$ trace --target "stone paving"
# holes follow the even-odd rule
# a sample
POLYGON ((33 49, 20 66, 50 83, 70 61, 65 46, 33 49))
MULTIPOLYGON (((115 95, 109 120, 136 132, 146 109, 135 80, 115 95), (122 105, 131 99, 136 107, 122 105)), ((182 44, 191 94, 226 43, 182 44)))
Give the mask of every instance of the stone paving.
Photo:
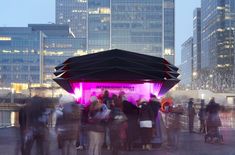
MULTIPOLYGON (((120 155, 235 155, 235 130, 229 129, 223 129, 222 131, 223 137, 224 135, 225 144, 221 145, 222 144, 208 144, 204 143, 204 136, 196 133, 190 134, 186 132, 182 132, 180 135, 180 144, 178 150, 170 150, 163 147, 156 148, 151 151, 143 151, 140 149, 134 149, 136 150, 129 152, 125 152, 127 151, 120 152, 120 155)), ((17 128, 6 128, 4 129, 0 129, 0 155, 21 155, 14 152, 17 148, 16 141, 17 134, 16 134, 18 130, 17 128)), ((51 135, 50 147, 50 151, 51 155, 56 155, 60 153, 57 149, 57 144, 55 139, 55 135, 53 135, 53 131, 51 135)), ((87 155, 86 151, 78 151, 77 155, 87 155)), ((111 155, 111 152, 104 150, 102 154, 103 155, 111 155)), ((32 153, 32 155, 36 154, 32 153)))

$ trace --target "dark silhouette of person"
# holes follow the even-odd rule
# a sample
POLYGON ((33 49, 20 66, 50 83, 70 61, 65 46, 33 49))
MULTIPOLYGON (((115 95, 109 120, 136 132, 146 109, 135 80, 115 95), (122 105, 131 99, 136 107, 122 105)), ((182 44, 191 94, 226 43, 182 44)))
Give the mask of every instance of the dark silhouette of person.
POLYGON ((68 102, 70 103, 65 103, 63 106, 63 111, 62 109, 63 115, 59 116, 57 119, 56 127, 57 137, 59 149, 61 149, 62 155, 70 155, 75 154, 75 145, 74 144, 79 136, 78 133, 79 135, 80 117, 81 113, 80 111, 80 107, 74 102, 68 102), (73 148, 74 146, 74 149, 71 148, 73 148))
POLYGON ((192 133, 194 128, 194 118, 196 114, 195 110, 193 106, 194 102, 193 104, 193 98, 190 98, 188 104, 188 122, 189 132, 192 133))
POLYGON ((205 133, 206 129, 205 131, 206 116, 206 114, 205 101, 203 98, 201 101, 201 106, 199 110, 198 116, 199 116, 200 123, 200 127, 199 132, 201 133, 205 133))
POLYGON ((127 119, 128 124, 127 133, 127 150, 132 150, 134 141, 139 137, 139 126, 137 122, 138 122, 138 112, 139 114, 138 110, 137 106, 136 106, 130 102, 125 99, 127 98, 123 97, 122 105, 123 107, 123 111, 126 116, 127 116, 128 120, 127 119))
POLYGON ((27 127, 27 109, 26 111, 27 106, 25 104, 19 111, 19 117, 20 133, 20 146, 21 154, 24 155, 25 153, 25 144, 24 140, 25 134, 27 127))
POLYGON ((24 155, 30 155, 31 153, 32 147, 35 141, 36 141, 36 154, 39 155, 48 155, 49 153, 49 130, 47 125, 50 112, 49 109, 50 100, 44 97, 37 96, 33 96, 35 97, 31 98, 28 104, 27 109, 26 115, 27 119, 27 128, 26 132, 24 136, 25 140, 25 150, 24 155))
POLYGON ((156 97, 156 96, 151 94, 150 96, 150 100, 149 103, 153 112, 154 117, 153 124, 153 132, 155 137, 157 134, 157 126, 160 126, 160 124, 157 124, 157 121, 158 113, 161 107, 161 104, 156 97))

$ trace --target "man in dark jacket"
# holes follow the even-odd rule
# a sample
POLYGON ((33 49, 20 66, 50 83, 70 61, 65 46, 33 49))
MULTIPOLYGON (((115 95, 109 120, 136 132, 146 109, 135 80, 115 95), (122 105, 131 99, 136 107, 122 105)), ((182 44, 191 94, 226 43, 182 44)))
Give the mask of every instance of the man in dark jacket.
POLYGON ((157 122, 159 109, 161 108, 161 103, 157 100, 156 96, 151 94, 150 97, 150 99, 149 103, 151 107, 151 108, 153 111, 154 118, 153 123, 153 130, 154 136, 157 136, 158 131, 157 130, 160 125, 160 124, 161 123, 157 124, 158 120, 157 122))
POLYGON ((141 139, 143 146, 142 145, 143 149, 145 149, 150 150, 151 148, 150 142, 152 137, 152 130, 154 118, 154 114, 151 108, 151 106, 145 99, 141 99, 139 103, 140 103, 139 108, 139 119, 141 135, 141 139))
POLYGON ((135 105, 128 101, 127 100, 124 96, 122 100, 123 111, 125 115, 126 115, 128 120, 127 121, 128 126, 127 131, 127 149, 130 150, 133 148, 133 144, 134 140, 136 140, 138 138, 139 130, 138 132, 139 128, 139 127, 137 123, 138 119, 138 109, 135 105))
POLYGON ((190 98, 188 104, 188 122, 189 132, 192 133, 193 132, 194 124, 194 118, 196 114, 195 110, 193 106, 193 98, 190 98))
POLYGON ((20 145, 21 153, 22 155, 26 154, 23 152, 25 151, 24 138, 27 127, 27 116, 26 105, 22 107, 19 112, 19 117, 20 133, 20 145))

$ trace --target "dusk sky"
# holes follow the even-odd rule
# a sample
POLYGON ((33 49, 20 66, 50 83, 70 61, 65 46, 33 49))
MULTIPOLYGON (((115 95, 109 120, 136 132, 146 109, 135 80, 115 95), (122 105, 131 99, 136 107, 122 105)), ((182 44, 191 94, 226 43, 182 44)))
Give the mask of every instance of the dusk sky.
MULTIPOLYGON (((25 26, 29 23, 55 23, 55 0, 1 0, 0 5, 0 27, 8 27, 25 26)), ((180 59, 181 55, 180 52, 182 43, 194 33, 192 33, 193 27, 193 9, 200 6, 200 0, 176 0, 176 29, 175 27, 176 33, 176 39, 175 37, 176 45, 176 65, 180 65, 180 59)))

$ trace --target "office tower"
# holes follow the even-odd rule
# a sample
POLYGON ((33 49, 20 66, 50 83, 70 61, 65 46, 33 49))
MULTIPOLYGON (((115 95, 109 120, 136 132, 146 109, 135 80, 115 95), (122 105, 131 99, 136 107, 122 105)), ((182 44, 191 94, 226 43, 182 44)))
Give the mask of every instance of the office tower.
POLYGON ((163 57, 165 58, 169 61, 174 64, 175 62, 175 0, 164 0, 164 20, 163 18, 164 23, 163 27, 164 31, 164 40, 163 57))
POLYGON ((87 31, 87 27, 86 22, 87 24, 87 0, 56 0, 56 23, 59 24, 64 24, 69 25, 70 28, 75 37, 80 38, 85 38, 87 34, 86 31, 87 31))
POLYGON ((110 31, 111 17, 110 0, 88 0, 88 13, 87 18, 88 16, 87 23, 88 21, 87 27, 88 25, 87 36, 87 51, 92 53, 94 52, 101 51, 106 49, 110 49, 110 35, 111 35, 110 31))
POLYGON ((185 88, 191 88, 192 80, 193 80, 192 76, 193 70, 193 62, 192 58, 193 54, 193 39, 194 38, 190 37, 181 45, 181 62, 180 69, 181 75, 180 79, 181 79, 180 85, 184 87, 185 88))
POLYGON ((79 38, 74 38, 72 34, 69 31, 69 25, 45 24, 29 24, 28 27, 0 27, 0 85, 5 86, 9 86, 13 83, 51 83, 52 78, 54 69, 54 65, 55 66, 61 63, 66 59, 72 56, 81 54, 85 51, 86 47, 86 40, 79 38))
POLYGON ((201 69, 201 10, 200 8, 196 8, 193 13, 193 73, 195 77, 201 69))
MULTIPOLYGON (((202 34, 201 39, 202 37, 201 43, 202 41, 201 48, 201 67, 203 72, 202 76, 209 77, 208 74, 212 77, 207 80, 212 82, 208 87, 215 91, 226 91, 235 86, 232 85, 234 78, 234 37, 235 13, 235 0, 201 0, 201 30, 202 34)), ((202 79, 206 79, 202 77, 202 79)))
POLYGON ((117 0, 80 0, 76 1, 68 0, 56 0, 56 24, 69 24, 76 37, 82 36, 75 32, 76 29, 80 30, 82 26, 88 29, 83 29, 82 34, 86 37, 87 43, 87 51, 91 53, 103 50, 117 48, 150 55, 164 57, 172 63, 174 63, 175 48, 174 33, 174 13, 175 7, 174 0, 153 0, 149 1, 117 0), (76 17, 76 15, 74 16, 73 10, 83 10, 77 13, 78 17, 82 16, 82 20, 79 24, 79 20, 70 20, 76 17), (83 5, 77 5, 77 3, 81 3, 83 5), (76 5, 72 4, 76 3, 76 5))

